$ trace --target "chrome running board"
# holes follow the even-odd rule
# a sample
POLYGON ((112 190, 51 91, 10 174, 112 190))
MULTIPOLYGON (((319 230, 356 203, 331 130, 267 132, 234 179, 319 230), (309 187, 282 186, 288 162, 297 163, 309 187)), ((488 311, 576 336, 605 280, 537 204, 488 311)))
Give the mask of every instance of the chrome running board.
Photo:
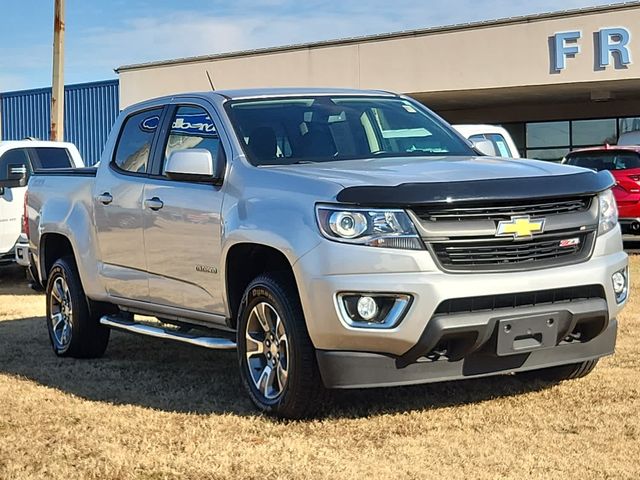
POLYGON ((136 322, 113 315, 106 315, 100 318, 100 324, 107 327, 156 338, 176 341, 213 350, 234 350, 236 347, 236 343, 229 339, 221 337, 195 336, 145 324, 136 322))

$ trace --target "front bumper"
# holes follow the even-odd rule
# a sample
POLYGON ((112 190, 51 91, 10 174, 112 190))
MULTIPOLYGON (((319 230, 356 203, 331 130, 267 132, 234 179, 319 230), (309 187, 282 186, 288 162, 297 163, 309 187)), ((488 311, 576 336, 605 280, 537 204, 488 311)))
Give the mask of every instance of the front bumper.
POLYGON ((398 370, 395 358, 384 355, 360 352, 318 351, 317 357, 322 377, 326 387, 339 389, 396 386, 473 378, 531 370, 581 362, 612 354, 615 346, 617 330, 617 322, 614 318, 609 323, 605 331, 589 342, 563 345, 553 348, 523 354, 500 357, 484 352, 477 352, 457 361, 425 361, 412 364, 398 370))
POLYGON ((571 363, 611 354, 615 343, 615 321, 625 302, 617 304, 611 280, 612 274, 625 268, 628 262, 627 255, 623 252, 620 228, 598 238, 591 258, 583 263, 539 270, 495 273, 445 273, 436 266, 428 252, 403 251, 346 245, 325 241, 293 264, 311 340, 318 351, 318 359, 327 387, 367 386, 415 383, 466 377, 472 364, 493 366, 497 361, 485 359, 496 355, 487 348, 495 331, 495 322, 504 316, 519 316, 531 314, 530 307, 519 306, 508 311, 474 313, 471 323, 476 326, 475 348, 465 351, 463 357, 428 363, 423 363, 437 336, 428 330, 445 330, 461 318, 452 315, 445 321, 434 315, 439 306, 446 300, 549 290, 591 285, 599 286, 604 293, 599 301, 591 300, 578 311, 576 302, 570 308, 563 305, 547 305, 532 313, 558 313, 569 322, 582 317, 597 316, 601 321, 600 335, 584 343, 564 344, 527 353, 524 361, 519 354, 501 358, 492 373, 520 369, 540 368, 554 364, 571 363), (413 302, 400 324, 390 329, 356 328, 342 319, 336 304, 337 294, 342 292, 398 293, 412 295, 413 302))
POLYGON ((29 267, 30 265, 29 245, 28 240, 23 233, 19 238, 18 242, 15 247, 15 262, 24 267, 29 267))

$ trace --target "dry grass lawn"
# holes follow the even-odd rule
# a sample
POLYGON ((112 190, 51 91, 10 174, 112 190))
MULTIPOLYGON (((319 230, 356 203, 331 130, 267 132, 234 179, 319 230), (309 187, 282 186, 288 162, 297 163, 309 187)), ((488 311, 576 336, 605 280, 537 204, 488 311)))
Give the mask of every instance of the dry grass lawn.
MULTIPOLYGON (((44 297, 33 293, 23 284, 21 272, 0 272, 0 479, 150 479, 179 478, 202 479, 233 478, 277 479, 442 478, 530 478, 567 479, 640 478, 640 302, 635 294, 621 319, 617 355, 604 360, 589 377, 556 385, 526 385, 517 379, 507 377, 387 390, 338 393, 326 416, 315 421, 281 422, 255 414, 238 381, 234 354, 213 352, 114 332, 106 357, 91 362, 56 358, 50 350, 44 318, 44 297)), ((640 278, 640 256, 632 260, 633 279, 640 278)))

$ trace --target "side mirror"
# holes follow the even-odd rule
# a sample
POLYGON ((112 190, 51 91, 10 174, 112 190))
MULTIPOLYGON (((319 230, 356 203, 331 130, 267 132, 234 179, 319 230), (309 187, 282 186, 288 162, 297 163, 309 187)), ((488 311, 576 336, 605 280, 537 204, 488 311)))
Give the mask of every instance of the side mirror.
POLYGON ((497 153, 493 143, 489 140, 480 140, 472 141, 472 145, 474 149, 485 155, 492 156, 499 156, 498 151, 497 153))
POLYGON ((6 174, 0 177, 0 188, 8 188, 23 187, 27 185, 27 167, 23 164, 8 164, 6 174))
POLYGON ((167 161, 165 168, 165 173, 168 178, 175 180, 197 182, 209 182, 215 184, 221 183, 224 167, 224 161, 221 149, 215 159, 209 150, 205 149, 185 149, 172 152, 167 161))

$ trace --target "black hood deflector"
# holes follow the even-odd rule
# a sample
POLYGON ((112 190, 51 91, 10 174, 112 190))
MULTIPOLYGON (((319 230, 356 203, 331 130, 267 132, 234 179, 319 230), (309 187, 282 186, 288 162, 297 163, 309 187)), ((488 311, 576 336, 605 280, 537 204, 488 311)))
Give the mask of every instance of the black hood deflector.
POLYGON ((573 174, 529 177, 486 179, 482 180, 423 183, 406 183, 395 186, 354 186, 343 189, 336 197, 339 202, 366 206, 397 207, 477 203, 501 202, 534 198, 561 198, 593 195, 612 187, 616 182, 609 171, 596 172, 586 171, 573 174))

